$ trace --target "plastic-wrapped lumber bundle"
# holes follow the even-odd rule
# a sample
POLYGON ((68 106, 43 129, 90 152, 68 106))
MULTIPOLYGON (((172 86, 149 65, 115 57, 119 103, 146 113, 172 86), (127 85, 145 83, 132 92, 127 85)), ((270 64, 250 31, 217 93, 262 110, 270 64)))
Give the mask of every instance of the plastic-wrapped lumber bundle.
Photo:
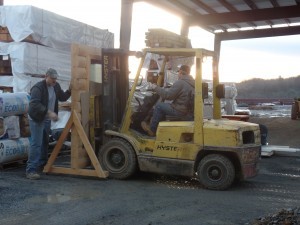
POLYGON ((177 48, 191 48, 191 43, 189 39, 188 38, 174 33, 163 29, 148 29, 148 32, 146 32, 146 38, 145 42, 147 47, 153 47, 151 48, 158 47, 177 48))
POLYGON ((4 6, 0 6, 0 23, 1 29, 0 34, 0 40, 5 41, 10 41, 12 40, 16 42, 26 41, 41 44, 52 48, 70 51, 72 42, 100 48, 114 48, 114 34, 105 29, 100 29, 54 13, 49 11, 32 6, 27 5, 14 6, 16 5, 6 5, 4 6))

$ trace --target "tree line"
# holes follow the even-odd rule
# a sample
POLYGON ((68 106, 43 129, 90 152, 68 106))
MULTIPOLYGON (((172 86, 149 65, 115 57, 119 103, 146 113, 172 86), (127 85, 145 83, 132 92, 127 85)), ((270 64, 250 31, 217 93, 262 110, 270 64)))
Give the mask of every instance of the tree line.
POLYGON ((237 92, 238 94, 238 98, 243 98, 247 99, 252 98, 289 98, 300 98, 300 75, 296 77, 284 78, 280 77, 276 79, 264 80, 265 79, 256 78, 238 83, 236 83, 237 92))

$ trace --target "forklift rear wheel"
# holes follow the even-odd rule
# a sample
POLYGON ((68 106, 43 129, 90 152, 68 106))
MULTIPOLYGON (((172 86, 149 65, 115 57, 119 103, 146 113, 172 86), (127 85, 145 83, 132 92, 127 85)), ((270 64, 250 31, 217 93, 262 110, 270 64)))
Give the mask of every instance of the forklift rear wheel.
POLYGON ((131 145, 125 140, 118 138, 113 138, 102 146, 98 154, 98 158, 104 170, 107 170, 109 173, 109 177, 117 179, 125 179, 129 177, 135 173, 137 168, 137 161, 135 152, 131 145))
POLYGON ((212 154, 204 157, 200 162, 197 171, 200 181, 205 188, 215 190, 224 190, 230 187, 234 181, 235 175, 235 170, 233 165, 231 161, 226 157, 222 155, 216 154, 212 154))

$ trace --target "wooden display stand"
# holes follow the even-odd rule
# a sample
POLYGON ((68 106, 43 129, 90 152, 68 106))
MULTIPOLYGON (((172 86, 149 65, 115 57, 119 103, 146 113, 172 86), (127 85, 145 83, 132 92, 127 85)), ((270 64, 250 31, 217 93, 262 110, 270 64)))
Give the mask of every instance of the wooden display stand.
POLYGON ((89 108, 89 96, 90 68, 92 60, 101 60, 101 49, 94 48, 76 44, 72 44, 72 81, 71 79, 72 92, 71 97, 72 101, 71 105, 72 113, 45 167, 43 172, 48 173, 56 173, 76 175, 91 176, 105 178, 108 176, 108 172, 102 169, 88 138, 89 128, 89 113, 85 111, 89 108), (53 166, 54 163, 60 151, 64 141, 68 134, 71 128, 71 168, 53 166), (92 165, 94 169, 86 169, 92 165))
MULTIPOLYGON (((76 112, 73 111, 54 149, 45 167, 43 172, 47 173, 49 172, 54 173, 58 173, 75 175, 92 176, 96 176, 102 178, 108 177, 108 171, 103 171, 100 165, 93 149, 86 135, 78 117, 76 112), (60 151, 64 141, 67 136, 71 128, 72 132, 76 130, 79 135, 82 142, 94 168, 94 170, 90 169, 85 169, 78 167, 69 168, 63 167, 53 166, 53 164, 58 155, 60 151)), ((71 159, 76 160, 76 153, 79 149, 71 149, 71 159)))

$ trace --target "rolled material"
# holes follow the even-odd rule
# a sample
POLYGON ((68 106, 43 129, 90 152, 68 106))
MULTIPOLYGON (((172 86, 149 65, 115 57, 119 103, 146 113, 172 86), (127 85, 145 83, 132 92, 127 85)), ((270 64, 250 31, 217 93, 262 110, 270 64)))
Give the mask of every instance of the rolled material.
POLYGON ((19 115, 24 114, 28 112, 30 96, 27 93, 23 92, 19 92, 17 93, 0 93, 0 117, 3 117, 15 115, 19 115))
POLYGON ((0 140, 0 164, 3 164, 11 162, 20 160, 27 159, 30 145, 29 138, 20 138, 16 140, 4 139, 6 140, 0 140))

